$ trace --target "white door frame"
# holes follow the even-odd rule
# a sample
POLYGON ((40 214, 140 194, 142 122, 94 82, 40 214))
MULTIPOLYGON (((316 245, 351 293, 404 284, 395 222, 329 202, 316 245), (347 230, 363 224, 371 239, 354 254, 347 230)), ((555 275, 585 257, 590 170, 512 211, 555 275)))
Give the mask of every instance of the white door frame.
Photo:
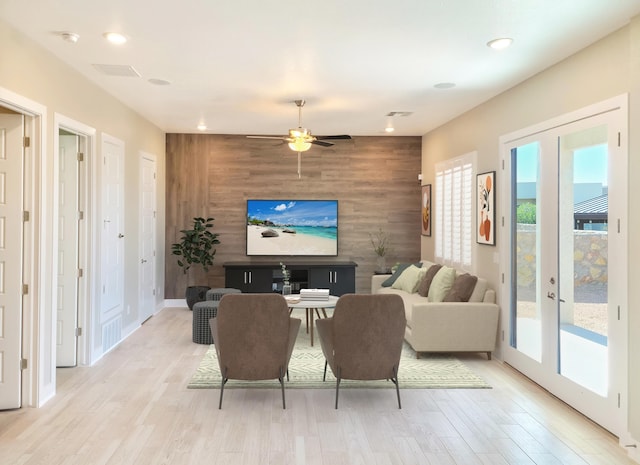
MULTIPOLYGON (((86 138, 86 144, 83 163, 81 167, 84 176, 81 177, 79 188, 85 194, 81 196, 81 207, 84 217, 79 232, 79 253, 83 276, 78 285, 78 327, 83 329, 78 338, 78 364, 83 365, 88 365, 92 363, 90 350, 93 331, 93 320, 90 309, 95 307, 95 295, 90 291, 96 287, 93 283, 98 273, 93 272, 93 265, 96 261, 92 255, 96 245, 95 232, 95 202, 96 196, 91 188, 96 185, 96 164, 94 159, 96 152, 96 129, 58 113, 54 113, 54 141, 53 174, 54 178, 53 185, 53 218, 54 222, 52 243, 57 247, 58 241, 58 227, 59 145, 59 130, 64 129, 86 138)), ((55 302, 57 302, 57 273, 52 273, 54 282, 52 292, 52 310, 55 315, 55 302)), ((52 269, 57 270, 58 255, 56 250, 53 254, 53 262, 52 269)))
POLYGON ((139 244, 138 248, 141 256, 138 264, 139 288, 139 323, 141 324, 156 313, 157 298, 156 294, 157 284, 156 274, 157 254, 156 244, 157 238, 157 181, 156 177, 157 171, 157 158, 155 155, 141 151, 140 156, 139 213, 140 220, 139 229, 139 244), (145 247, 143 243, 145 239, 144 234, 145 209, 144 194, 144 165, 145 161, 153 162, 154 172, 153 195, 153 219, 154 217, 152 232, 152 254, 148 257, 144 257, 145 247), (146 311, 144 306, 146 289, 144 287, 143 270, 143 265, 142 260, 146 260, 151 263, 144 266, 151 267, 153 284, 153 308, 146 311))
POLYGON ((25 207, 30 213, 29 221, 24 223, 24 245, 23 249, 24 281, 29 287, 29 293, 23 297, 23 328, 22 357, 28 361, 22 377, 22 406, 37 407, 42 405, 55 394, 55 328, 53 324, 53 315, 46 306, 47 295, 51 295, 51 265, 52 251, 50 239, 52 203, 51 196, 46 196, 52 189, 51 172, 44 154, 47 146, 47 110, 45 106, 0 86, 0 104, 25 115, 25 133, 30 139, 30 147, 26 148, 24 172, 25 173, 24 200, 25 207))
MULTIPOLYGON (((501 288, 500 296, 501 306, 501 316, 505 329, 502 339, 502 353, 505 361, 526 368, 525 374, 563 400, 585 414, 601 417, 592 419, 604 426, 620 438, 628 437, 626 429, 628 406, 628 308, 626 291, 628 284, 627 262, 628 258, 626 250, 617 249, 615 269, 611 266, 610 271, 624 274, 609 280, 617 289, 614 296, 620 307, 620 316, 617 324, 609 326, 609 366, 610 380, 608 401, 613 399, 614 393, 619 393, 618 409, 613 416, 610 410, 594 411, 590 393, 582 388, 577 396, 574 383, 561 375, 550 375, 542 365, 523 355, 509 344, 509 331, 511 319, 510 304, 510 294, 511 284, 508 280, 501 288)), ((571 124, 614 111, 621 111, 620 120, 626 122, 628 118, 628 96, 625 94, 561 116, 528 128, 500 137, 500 144, 503 167, 510 166, 510 148, 516 141, 525 143, 535 136, 571 124)), ((626 207, 628 194, 621 193, 616 201, 609 201, 609 221, 611 225, 620 224, 619 228, 611 226, 610 232, 618 235, 615 241, 610 241, 610 254, 613 247, 626 247, 628 235, 626 223, 627 215, 626 207)), ((507 252, 502 254, 501 266, 501 274, 506 277, 511 275, 510 235, 507 230, 511 222, 510 213, 511 193, 507 182, 501 196, 501 210, 506 218, 500 238, 500 250, 507 252)), ((628 153, 628 126, 620 127, 621 135, 618 151, 627 155, 616 160, 616 168, 622 173, 627 173, 628 153)), ((626 186, 620 184, 619 188, 626 190, 626 186)))

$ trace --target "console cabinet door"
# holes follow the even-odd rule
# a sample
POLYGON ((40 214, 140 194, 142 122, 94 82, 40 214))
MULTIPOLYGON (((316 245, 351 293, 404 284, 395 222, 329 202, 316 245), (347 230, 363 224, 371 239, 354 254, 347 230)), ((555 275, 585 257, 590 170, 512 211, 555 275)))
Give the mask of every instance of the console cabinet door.
POLYGON ((243 268, 226 268, 225 275, 225 287, 237 288, 246 293, 272 292, 273 273, 271 269, 265 268, 243 268))
POLYGON ((355 267, 324 267, 322 268, 311 268, 309 271, 309 286, 312 288, 318 288, 329 289, 331 295, 338 296, 348 293, 355 293, 355 267))

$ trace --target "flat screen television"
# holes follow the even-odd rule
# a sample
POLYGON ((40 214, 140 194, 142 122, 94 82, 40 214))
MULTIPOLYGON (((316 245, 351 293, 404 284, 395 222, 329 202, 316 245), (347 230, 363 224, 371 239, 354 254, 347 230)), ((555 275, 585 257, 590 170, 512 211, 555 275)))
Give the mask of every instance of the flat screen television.
POLYGON ((272 200, 248 199, 247 207, 246 254, 250 256, 338 256, 338 200, 298 200, 290 199, 272 200))

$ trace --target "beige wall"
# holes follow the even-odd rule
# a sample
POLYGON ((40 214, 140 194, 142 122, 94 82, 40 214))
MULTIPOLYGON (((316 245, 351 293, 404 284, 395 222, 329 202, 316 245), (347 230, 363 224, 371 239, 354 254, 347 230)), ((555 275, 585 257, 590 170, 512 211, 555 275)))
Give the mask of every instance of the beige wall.
MULTIPOLYGON (((85 125, 96 129, 96 158, 100 158, 101 135, 105 133, 124 141, 125 147, 125 268, 125 308, 129 307, 132 312, 123 314, 123 327, 132 328, 138 326, 138 263, 139 259, 138 228, 140 151, 156 155, 158 171, 158 235, 156 247, 160 253, 164 246, 164 223, 165 135, 161 130, 114 98, 98 88, 78 73, 0 20, 0 87, 46 107, 46 125, 43 129, 46 137, 46 145, 43 151, 45 171, 40 186, 44 191, 43 220, 44 243, 48 244, 41 261, 42 266, 50 270, 52 265, 52 236, 53 164, 50 160, 56 152, 54 148, 54 114, 60 114, 85 125)), ((157 300, 159 305, 163 301, 164 277, 164 258, 162 253, 157 254, 157 300)), ((45 283, 46 293, 42 297, 47 312, 55 312, 50 283, 45 283)), ((94 339, 94 352, 100 355, 100 331, 94 339)), ((99 321, 99 309, 91 309, 93 321, 99 321)), ((46 332, 51 328, 40 328, 46 332)), ((100 265, 94 262, 94 268, 100 265)))
MULTIPOLYGON (((434 163, 476 150, 478 154, 478 172, 496 170, 498 190, 501 182, 499 137, 503 135, 625 93, 630 93, 631 108, 630 143, 630 172, 640 172, 639 145, 637 137, 640 132, 640 107, 637 102, 640 98, 640 19, 636 18, 631 25, 616 32, 565 60, 423 136, 423 153, 422 170, 424 183, 434 183, 434 163)), ((631 380, 629 387, 630 401, 629 410, 630 430, 636 439, 640 438, 640 358, 640 291, 629 289, 630 352, 629 359, 631 380)), ((494 288, 499 289, 499 265, 494 262, 494 253, 507 253, 498 247, 476 246, 478 263, 483 264, 480 274, 487 278, 494 288)), ((629 282, 637 282, 640 277, 640 245, 633 243, 629 246, 630 258, 629 282)), ((434 237, 423 237, 421 245, 422 258, 433 258, 434 237)), ((629 211, 629 232, 640 228, 640 210, 629 211)), ((639 183, 630 183, 629 199, 639 198, 640 187, 639 183)), ((498 219, 502 213, 498 202, 498 219)))

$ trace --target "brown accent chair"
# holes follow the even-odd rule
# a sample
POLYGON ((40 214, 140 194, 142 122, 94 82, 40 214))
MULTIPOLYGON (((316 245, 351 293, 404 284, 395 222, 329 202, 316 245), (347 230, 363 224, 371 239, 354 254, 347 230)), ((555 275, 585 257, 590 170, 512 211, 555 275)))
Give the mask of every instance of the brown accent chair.
POLYGON ((399 409, 401 405, 398 380, 398 370, 402 350, 406 321, 402 298, 397 295, 367 295, 345 294, 338 299, 332 318, 316 320, 316 324, 326 362, 323 381, 326 377, 327 363, 337 379, 335 407, 337 410, 340 383, 342 379, 361 380, 370 380, 389 379, 395 383, 399 409))
POLYGON ((281 294, 248 294, 227 294, 222 297, 218 307, 217 316, 209 321, 213 337, 222 378, 220 393, 219 409, 221 409, 225 383, 230 379, 254 380, 278 379, 281 385, 283 408, 286 408, 285 399, 284 377, 288 370, 288 365, 300 325, 302 320, 290 317, 287 302, 281 294))

